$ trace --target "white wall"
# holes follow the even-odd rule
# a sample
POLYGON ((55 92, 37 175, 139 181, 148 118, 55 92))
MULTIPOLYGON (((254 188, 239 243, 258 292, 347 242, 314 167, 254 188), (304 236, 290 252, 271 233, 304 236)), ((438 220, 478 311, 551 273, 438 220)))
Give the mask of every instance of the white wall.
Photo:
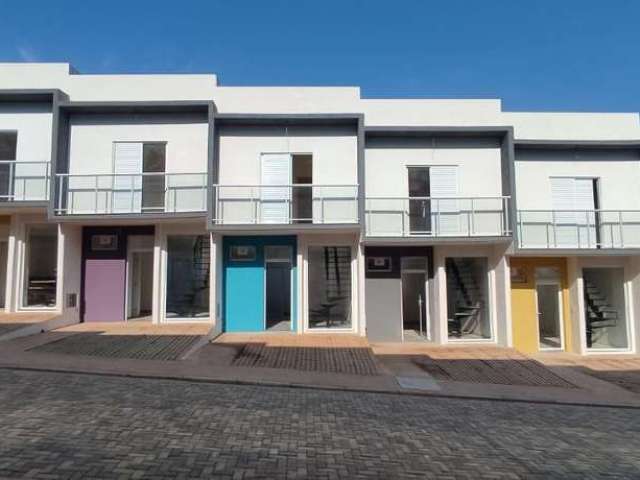
POLYGON ((218 87, 212 90, 213 97, 219 112, 248 113, 356 113, 360 111, 360 89, 356 87, 218 87))
POLYGON ((360 108, 365 114, 365 122, 367 126, 416 126, 420 125, 439 126, 496 126, 505 124, 501 114, 501 101, 496 99, 361 99, 360 108))
MULTIPOLYGON (((501 149, 498 140, 450 139, 381 139, 368 142, 365 154, 365 177, 367 221, 367 234, 377 236, 401 236, 408 230, 408 166, 457 166, 458 197, 474 197, 473 204, 469 199, 449 203, 449 211, 460 212, 443 217, 451 225, 446 230, 453 234, 467 235, 470 228, 477 235, 501 235, 503 201, 499 199, 479 199, 475 197, 501 197, 502 193, 501 149)), ((432 212, 437 210, 445 204, 433 202, 431 206, 432 212)), ((438 223, 437 216, 432 222, 434 226, 438 223)))
POLYGON ((52 120, 51 105, 41 104, 1 104, 0 109, 0 130, 18 131, 17 137, 16 160, 23 161, 48 162, 51 156, 52 120))
MULTIPOLYGON (((171 211, 174 207, 177 211, 197 211, 206 209, 206 173, 208 165, 208 125, 203 115, 146 115, 133 117, 125 115, 74 115, 70 120, 69 174, 107 175, 113 173, 113 156, 114 142, 166 142, 166 173, 192 173, 193 175, 168 176, 166 184, 169 190, 166 200, 166 208, 171 211)), ((72 209, 72 213, 92 213, 97 207, 99 213, 109 213, 113 198, 108 190, 114 185, 110 177, 98 178, 98 186, 106 190, 97 194, 92 190, 96 180, 92 177, 88 178, 72 177, 69 183, 70 188, 68 204, 72 209), (81 189, 90 189, 82 193, 81 189)), ((129 185, 130 178, 121 179, 121 186, 129 185)))
POLYGON ((127 75, 97 75, 77 74, 68 63, 0 63, 0 89, 60 89, 67 93, 72 101, 188 100, 204 100, 212 98, 212 91, 218 82, 214 74, 171 74, 127 75))
POLYGON ((636 113, 589 113, 567 112, 502 112, 501 117, 504 123, 514 126, 514 135, 516 139, 570 140, 636 140, 640 138, 640 116, 636 113))
POLYGON ((367 197, 375 196, 388 197, 408 197, 408 183, 407 166, 458 165, 459 196, 502 196, 501 175, 501 150, 497 141, 480 141, 471 140, 465 141, 437 140, 435 149, 429 139, 421 142, 411 142, 412 147, 401 146, 408 140, 390 140, 382 142, 377 141, 372 146, 367 148, 365 154, 365 181, 367 197))
POLYGON ((197 116, 180 117, 155 115, 151 116, 107 115, 73 115, 70 122, 70 142, 69 155, 70 163, 69 174, 113 174, 113 142, 167 142, 166 153, 166 172, 207 172, 207 150, 208 128, 206 121, 197 116))
POLYGON ((223 127, 220 132, 219 153, 219 184, 259 184, 261 180, 260 157, 261 153, 311 153, 313 157, 313 184, 357 184, 357 138, 353 128, 331 127, 290 127, 285 131, 285 127, 261 127, 257 128, 235 127, 223 127))
MULTIPOLYGON (((261 185, 261 153, 296 153, 312 155, 312 180, 314 185, 346 185, 354 187, 336 188, 314 188, 314 195, 326 197, 323 210, 319 202, 314 201, 313 214, 317 222, 324 211, 323 219, 328 223, 344 221, 356 219, 357 211, 357 150, 357 138, 354 127, 288 127, 285 131, 285 127, 225 127, 220 130, 219 149, 219 173, 218 184, 223 185, 261 185), (342 195, 342 199, 335 198, 342 195)), ((227 221, 249 222, 254 210, 248 199, 254 196, 260 199, 261 191, 257 189, 222 187, 218 199, 222 198, 224 202, 218 212, 227 221), (226 201, 231 198, 240 200, 226 201)))
POLYGON ((70 323, 76 323, 80 321, 81 287, 82 265, 82 226, 73 224, 60 224, 61 234, 59 238, 63 246, 62 253, 62 275, 57 276, 62 279, 62 297, 60 300, 60 309, 65 320, 70 323), (76 305, 73 307, 67 305, 67 297, 72 294, 76 294, 76 305))
POLYGON ((515 164, 517 205, 520 210, 534 209, 551 210, 552 206, 550 176, 578 176, 599 178, 600 209, 640 209, 640 192, 637 187, 640 183, 640 155, 636 152, 610 152, 598 151, 573 153, 573 151, 533 150, 517 151, 515 164))

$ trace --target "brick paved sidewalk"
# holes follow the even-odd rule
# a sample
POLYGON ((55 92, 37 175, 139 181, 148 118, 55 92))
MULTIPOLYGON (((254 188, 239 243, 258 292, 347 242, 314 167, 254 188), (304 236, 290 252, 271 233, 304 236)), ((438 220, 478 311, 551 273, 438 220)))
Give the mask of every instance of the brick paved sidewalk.
POLYGON ((640 357, 636 356, 622 355, 586 357, 581 357, 576 355, 564 354, 546 353, 537 356, 536 358, 546 365, 553 366, 563 366, 575 368, 586 374, 614 384, 640 395, 640 357))
POLYGON ((33 346, 29 346, 29 340, 24 340, 26 350, 38 353, 90 356, 123 359, 162 360, 179 360, 199 344, 205 344, 211 326, 205 324, 157 325, 146 322, 129 322, 113 324, 99 323, 94 324, 88 323, 74 325, 56 330, 40 337, 40 341, 33 346))
POLYGON ((388 358, 392 360, 413 364, 437 380, 444 381, 465 382, 477 384, 489 384, 523 386, 576 388, 573 384, 552 371, 541 363, 513 349, 490 346, 461 346, 449 347, 430 345, 403 346, 379 344, 374 346, 374 351, 382 359, 388 358))
POLYGON ((286 334, 223 334, 212 343, 213 348, 230 345, 237 347, 237 351, 230 366, 241 367, 270 368, 306 371, 360 375, 377 375, 381 373, 378 363, 366 339, 355 335, 297 335, 285 333, 286 334))

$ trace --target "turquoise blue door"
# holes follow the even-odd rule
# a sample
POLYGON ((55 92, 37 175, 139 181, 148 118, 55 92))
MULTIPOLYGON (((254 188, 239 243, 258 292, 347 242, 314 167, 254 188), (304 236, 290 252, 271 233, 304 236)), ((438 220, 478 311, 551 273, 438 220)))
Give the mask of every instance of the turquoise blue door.
POLYGON ((297 291, 296 278, 296 236, 270 236, 258 237, 252 236, 236 237, 224 237, 223 243, 224 259, 223 285, 224 291, 224 331, 231 332, 257 332, 265 330, 265 293, 266 289, 265 260, 265 246, 290 246, 292 253, 291 270, 292 274, 291 289, 291 327, 295 331, 296 320, 297 291))

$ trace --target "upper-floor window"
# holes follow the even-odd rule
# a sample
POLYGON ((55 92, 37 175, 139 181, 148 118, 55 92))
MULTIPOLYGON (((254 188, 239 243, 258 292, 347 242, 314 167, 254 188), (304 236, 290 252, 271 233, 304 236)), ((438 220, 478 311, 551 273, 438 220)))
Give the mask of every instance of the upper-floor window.
POLYGON ((0 131, 0 201, 5 200, 10 200, 12 189, 12 167, 10 162, 16 161, 17 149, 17 132, 13 131, 4 132, 0 131))
POLYGON ((313 160, 311 154, 267 153, 262 153, 261 158, 261 214, 263 223, 287 223, 291 221, 295 223, 311 223, 313 219, 313 160))
POLYGON ((17 137, 17 132, 13 131, 4 132, 0 130, 0 161, 11 161, 16 159, 17 137))
POLYGON ((600 219, 597 212, 599 208, 598 189, 598 179, 589 177, 550 177, 552 207, 554 211, 555 233, 555 241, 558 245, 573 246, 584 243, 599 245, 601 230, 599 226, 600 219))
POLYGON ((458 211, 459 207, 455 198, 458 194, 458 166, 410 166, 407 173, 408 177, 409 209, 409 225, 411 234, 431 234, 436 222, 440 233, 455 233, 459 231, 459 218, 458 211))
POLYGON ((165 182, 166 154, 166 142, 114 142, 114 212, 145 211, 162 211, 165 206, 165 182))

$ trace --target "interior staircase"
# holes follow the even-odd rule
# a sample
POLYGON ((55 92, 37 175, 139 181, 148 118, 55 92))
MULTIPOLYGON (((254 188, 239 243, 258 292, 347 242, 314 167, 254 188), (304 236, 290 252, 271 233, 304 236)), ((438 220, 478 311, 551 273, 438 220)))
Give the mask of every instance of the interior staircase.
POLYGON ((481 287, 477 283, 472 268, 472 263, 465 259, 447 259, 447 271, 451 273, 447 275, 447 288, 449 292, 456 292, 453 307, 449 304, 448 332, 450 336, 459 337, 480 332, 482 316, 485 310, 484 299, 484 293, 481 287))
POLYGON ((337 307, 345 303, 343 301, 351 295, 351 253, 349 248, 335 247, 324 247, 323 257, 324 261, 324 275, 326 288, 325 292, 316 292, 324 299, 320 306, 310 312, 318 318, 326 318, 329 327, 333 320, 344 316, 349 317, 350 312, 340 312, 337 307))
POLYGON ((193 248, 192 272, 193 273, 189 287, 185 293, 180 298, 173 302, 173 306, 178 309, 181 316, 191 317, 195 314, 194 308, 196 297, 204 291, 209 289, 210 275, 210 244, 207 236, 198 236, 193 248))
POLYGON ((618 310, 610 304, 606 296, 601 292, 599 288, 589 281, 585 280, 584 291, 584 295, 586 315, 586 326, 587 346, 591 347, 604 332, 604 328, 617 326, 619 315, 618 310))

